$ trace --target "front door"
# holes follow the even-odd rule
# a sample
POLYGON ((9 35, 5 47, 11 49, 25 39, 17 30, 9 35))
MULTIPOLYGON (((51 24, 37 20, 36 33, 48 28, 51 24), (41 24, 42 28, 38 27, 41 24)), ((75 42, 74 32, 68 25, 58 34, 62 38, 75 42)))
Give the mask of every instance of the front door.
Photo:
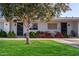
POLYGON ((61 23, 61 33, 66 34, 67 34, 67 23, 61 23))
POLYGON ((17 23, 17 34, 18 36, 22 36, 23 34, 23 23, 17 23))

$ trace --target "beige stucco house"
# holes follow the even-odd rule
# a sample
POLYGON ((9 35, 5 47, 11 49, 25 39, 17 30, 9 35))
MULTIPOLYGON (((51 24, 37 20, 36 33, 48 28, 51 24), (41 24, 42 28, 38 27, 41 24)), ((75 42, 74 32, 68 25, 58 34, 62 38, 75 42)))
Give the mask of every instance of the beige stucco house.
MULTIPOLYGON (((52 33, 58 32, 67 33, 69 36, 71 34, 71 30, 72 30, 76 31, 74 32, 78 34, 76 35, 79 36, 79 17, 58 17, 60 18, 55 18, 48 22, 44 22, 38 21, 32 24, 31 25, 30 31, 35 31, 33 32, 42 31, 46 31, 52 33)), ((24 26, 22 21, 18 21, 16 22, 12 22, 11 25, 11 31, 14 31, 17 37, 18 36, 23 36, 23 35, 26 31, 25 26, 24 26)), ((4 18, 0 18, 0 30, 3 30, 8 33, 10 30, 10 23, 5 20, 4 18)))

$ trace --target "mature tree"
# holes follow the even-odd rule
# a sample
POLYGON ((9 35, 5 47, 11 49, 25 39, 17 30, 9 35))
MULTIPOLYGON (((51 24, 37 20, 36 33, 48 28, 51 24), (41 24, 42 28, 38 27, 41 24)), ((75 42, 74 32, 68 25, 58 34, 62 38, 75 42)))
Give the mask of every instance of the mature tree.
POLYGON ((22 20, 24 24, 26 27, 26 43, 29 44, 29 25, 31 21, 40 20, 47 21, 51 19, 52 17, 56 17, 57 15, 57 17, 61 15, 60 14, 63 12, 67 12, 66 11, 70 10, 69 4, 65 3, 18 3, 20 4, 16 3, 14 4, 1 4, 2 8, 2 13, 5 18, 9 20, 9 18, 11 18, 16 17, 17 19, 18 21, 18 19, 22 20))

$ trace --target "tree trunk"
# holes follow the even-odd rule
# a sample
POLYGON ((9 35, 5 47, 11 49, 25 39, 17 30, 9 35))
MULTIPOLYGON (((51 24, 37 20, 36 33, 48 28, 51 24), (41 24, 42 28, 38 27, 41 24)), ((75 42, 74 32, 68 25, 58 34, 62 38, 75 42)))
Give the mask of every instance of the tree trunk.
POLYGON ((29 21, 28 17, 25 17, 24 22, 24 24, 26 28, 26 33, 25 38, 26 36, 26 42, 25 40, 26 44, 30 44, 29 35, 29 21))
POLYGON ((29 35, 29 29, 27 29, 26 40, 26 44, 30 44, 29 35))

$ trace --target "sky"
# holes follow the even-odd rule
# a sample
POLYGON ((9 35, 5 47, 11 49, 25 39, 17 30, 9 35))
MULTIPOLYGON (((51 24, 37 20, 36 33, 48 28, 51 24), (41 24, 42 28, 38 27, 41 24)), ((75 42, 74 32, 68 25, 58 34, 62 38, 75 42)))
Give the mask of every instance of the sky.
POLYGON ((71 11, 67 11, 67 12, 61 15, 61 17, 79 17, 79 3, 70 3, 69 5, 72 10, 71 11))

